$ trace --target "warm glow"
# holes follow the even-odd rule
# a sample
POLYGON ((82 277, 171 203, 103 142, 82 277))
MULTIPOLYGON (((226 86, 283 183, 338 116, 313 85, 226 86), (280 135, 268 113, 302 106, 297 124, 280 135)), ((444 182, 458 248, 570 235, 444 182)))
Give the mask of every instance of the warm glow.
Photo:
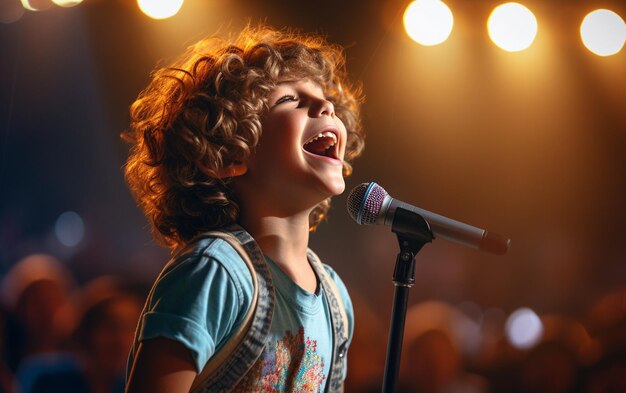
POLYGON ((57 5, 63 7, 72 7, 77 5, 81 3, 84 0, 51 0, 57 5))
POLYGON ((442 2, 438 0, 417 0, 409 4, 404 14, 404 24, 407 34, 415 41, 423 45, 428 46, 436 45, 445 41, 449 36, 452 30, 453 24, 453 17, 449 8, 442 2))
POLYGON ((148 16, 154 19, 165 19, 173 16, 178 13, 183 4, 183 0, 137 0, 138 5, 142 12, 148 16))
POLYGON ((492 12, 488 20, 488 29, 489 35, 493 42, 499 47, 507 51, 514 52, 523 50, 529 47, 534 40, 537 32, 537 20, 531 11, 522 5, 517 3, 506 3, 495 8, 492 12))
POLYGON ((599 9, 587 14, 581 25, 580 30, 581 37, 584 44, 591 52, 600 56, 609 56, 618 53, 624 45, 626 38, 626 25, 623 20, 619 15, 612 11, 604 9, 599 9))
POLYGON ((25 11, 24 7, 18 2, 5 2, 0 4, 0 23, 4 23, 7 24, 12 23, 17 21, 24 15, 25 11))
POLYGON ((527 349, 532 347, 539 342, 543 334, 543 325, 541 320, 535 312, 528 308, 521 308, 512 313, 507 320, 505 328, 507 338, 511 345, 519 349, 527 349))
POLYGON ((22 4, 22 5, 26 10, 33 11, 41 11, 47 9, 52 5, 51 0, 20 0, 22 4))

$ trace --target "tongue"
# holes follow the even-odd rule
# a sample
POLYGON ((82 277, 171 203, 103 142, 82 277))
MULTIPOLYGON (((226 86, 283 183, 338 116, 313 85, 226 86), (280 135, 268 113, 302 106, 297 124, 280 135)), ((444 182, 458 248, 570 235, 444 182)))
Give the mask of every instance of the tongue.
POLYGON ((325 140, 325 138, 320 138, 308 143, 304 146, 305 150, 309 152, 317 155, 326 156, 326 152, 328 148, 328 146, 325 140))

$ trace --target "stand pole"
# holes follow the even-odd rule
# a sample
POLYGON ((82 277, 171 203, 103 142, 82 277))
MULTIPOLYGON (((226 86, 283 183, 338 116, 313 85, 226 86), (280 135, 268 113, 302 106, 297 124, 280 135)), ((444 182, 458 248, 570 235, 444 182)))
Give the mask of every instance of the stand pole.
POLYGON ((432 241, 433 236, 427 223, 422 217, 415 213, 398 207, 395 213, 392 230, 397 236, 400 247, 400 251, 397 256, 393 279, 395 289, 392 310, 389 336, 385 369, 382 389, 382 393, 392 393, 396 390, 399 371, 405 322, 409 291, 415 281, 415 257, 424 245, 432 241), (416 222, 421 224, 416 226, 416 222))

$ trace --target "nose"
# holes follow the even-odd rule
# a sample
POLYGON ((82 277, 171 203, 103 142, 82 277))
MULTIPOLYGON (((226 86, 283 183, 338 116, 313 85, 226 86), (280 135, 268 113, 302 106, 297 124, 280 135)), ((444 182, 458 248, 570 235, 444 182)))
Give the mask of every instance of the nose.
POLYGON ((316 105, 314 105, 314 113, 313 113, 315 117, 326 116, 334 117, 335 116, 334 107, 333 103, 326 99, 321 98, 321 99, 316 100, 316 105))

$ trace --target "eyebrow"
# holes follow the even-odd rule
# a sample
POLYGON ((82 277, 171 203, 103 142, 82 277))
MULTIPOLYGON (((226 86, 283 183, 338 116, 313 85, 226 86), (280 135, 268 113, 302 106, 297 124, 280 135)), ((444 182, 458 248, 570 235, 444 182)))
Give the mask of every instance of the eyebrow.
POLYGON ((288 84, 298 83, 297 82, 299 81, 295 79, 288 79, 286 80, 279 80, 281 81, 277 82, 277 86, 288 84))
MULTIPOLYGON (((276 86, 277 88, 286 85, 293 85, 302 83, 306 83, 306 78, 303 82, 303 80, 293 80, 289 79, 291 80, 283 80, 279 82, 277 82, 276 86)), ((324 98, 327 96, 326 91, 322 85, 315 81, 311 80, 309 80, 312 84, 315 89, 319 89, 319 90, 324 98)), ((296 87, 294 86, 290 86, 294 88, 296 87)))
POLYGON ((275 84, 278 86, 288 84, 296 84, 303 83, 303 84, 308 82, 312 83, 315 87, 319 87, 322 90, 324 90, 322 84, 312 79, 308 78, 303 78, 305 79, 287 79, 281 80, 275 84))

